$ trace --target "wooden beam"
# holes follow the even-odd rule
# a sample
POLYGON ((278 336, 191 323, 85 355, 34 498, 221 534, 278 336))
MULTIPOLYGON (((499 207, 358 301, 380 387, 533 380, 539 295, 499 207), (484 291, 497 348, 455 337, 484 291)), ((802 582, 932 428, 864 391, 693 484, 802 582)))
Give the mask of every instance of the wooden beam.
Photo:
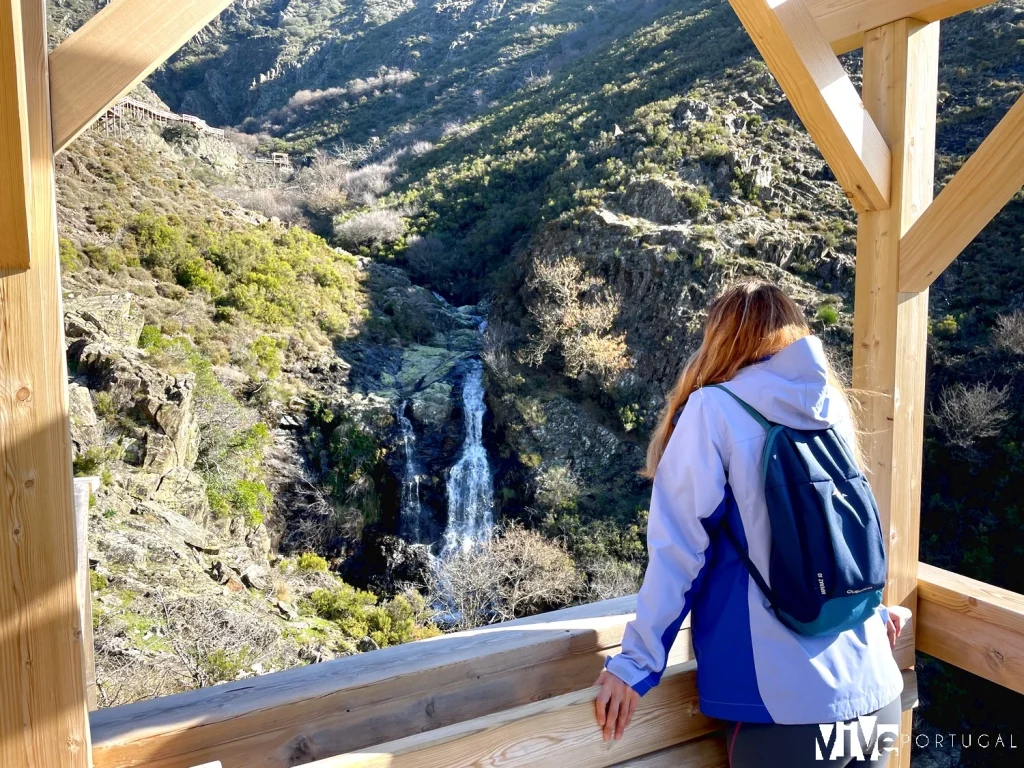
POLYGON ((653 752, 616 764, 615 768, 728 768, 729 764, 726 748, 726 731, 719 731, 692 741, 653 752))
MULTIPOLYGON (((281 768, 399 738, 590 686, 602 667, 605 655, 616 651, 635 606, 635 595, 439 638, 168 697, 92 713, 94 768, 175 768, 220 759, 226 768, 281 768)), ((692 659, 688 621, 671 651, 674 664, 692 659)))
POLYGON ((853 389, 860 394, 861 420, 867 466, 887 534, 889 577, 885 602, 914 608, 912 598, 916 586, 927 323, 927 294, 905 295, 898 292, 899 239, 926 207, 932 195, 938 68, 938 26, 905 20, 869 32, 865 43, 864 70, 865 102, 893 148, 894 204, 889 211, 865 214, 859 218, 854 327, 853 389))
POLYGON ((26 269, 30 267, 29 224, 30 173, 28 109, 25 88, 25 68, 20 1, 0 3, 0 229, 3 233, 0 243, 0 269, 26 269))
MULTIPOLYGON (((892 150, 893 195, 889 211, 861 214, 858 224, 854 326, 853 385, 861 404, 860 424, 869 476, 879 504, 886 539, 889 571, 884 599, 887 605, 901 604, 915 611, 919 539, 923 425, 928 306, 928 294, 899 294, 898 285, 900 239, 931 200, 934 174, 935 123, 937 102, 939 25, 903 20, 867 32, 864 48, 864 101, 892 150)), ((894 768, 910 768, 910 750, 902 750, 890 760, 894 768)), ((912 716, 905 711, 901 723, 904 734, 912 734, 912 716)))
POLYGON ((230 5, 231 0, 114 0, 52 52, 50 60, 54 144, 55 151, 60 152, 76 137, 230 5))
POLYGON ((57 239, 55 188, 47 80, 46 3, 42 0, 13 0, 20 5, 24 59, 24 99, 26 106, 31 181, 28 199, 30 270, 0 269, 0 467, 0 529, 3 533, 0 559, 0 765, 33 768, 88 768, 90 747, 87 720, 81 620, 77 597, 76 559, 64 337, 57 239))
POLYGON ((971 242, 1024 184, 1024 97, 1021 97, 940 193, 936 199, 904 237, 901 246, 900 275, 900 290, 906 292, 924 291, 971 242))
POLYGON ((846 72, 819 31, 803 0, 729 0, 731 4, 852 203, 858 211, 885 210, 889 205, 892 157, 889 149, 846 72))
POLYGON ((919 567, 918 614, 918 646, 923 652, 1020 693, 1024 693, 1024 596, 922 563, 919 567))
POLYGON ((372 747, 364 751, 342 755, 310 764, 310 768, 446 768, 470 765, 501 765, 506 768, 567 768, 574 766, 601 768, 707 734, 719 727, 719 723, 699 713, 695 663, 690 662, 668 668, 659 686, 643 697, 623 740, 602 741, 595 718, 594 701, 600 688, 590 688, 423 734, 372 747))
POLYGON ((990 4, 995 0, 805 0, 823 36, 830 42, 835 53, 840 54, 862 47, 865 33, 870 30, 907 18, 928 22, 937 21, 990 4))

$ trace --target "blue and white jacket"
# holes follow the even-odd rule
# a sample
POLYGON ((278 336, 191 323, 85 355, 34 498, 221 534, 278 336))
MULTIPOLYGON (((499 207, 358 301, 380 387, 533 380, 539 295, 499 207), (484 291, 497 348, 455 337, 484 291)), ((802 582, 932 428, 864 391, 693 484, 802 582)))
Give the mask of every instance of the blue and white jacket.
MULTIPOLYGON (((655 475, 648 527, 649 564, 637 601, 636 618, 628 624, 619 654, 606 660, 606 668, 642 695, 658 683, 681 624, 692 608, 691 634, 696 660, 701 712, 709 716, 734 721, 788 724, 814 724, 851 719, 889 705, 902 691, 902 679, 887 638, 884 609, 861 627, 821 638, 797 635, 780 622, 719 526, 723 517, 767 580, 771 534, 759 468, 766 432, 725 391, 705 387, 689 397, 655 475)), ((836 427, 852 442, 852 420, 845 402, 827 383, 824 351, 818 338, 808 337, 795 342, 767 360, 742 369, 726 386, 773 422, 800 429, 836 427)))

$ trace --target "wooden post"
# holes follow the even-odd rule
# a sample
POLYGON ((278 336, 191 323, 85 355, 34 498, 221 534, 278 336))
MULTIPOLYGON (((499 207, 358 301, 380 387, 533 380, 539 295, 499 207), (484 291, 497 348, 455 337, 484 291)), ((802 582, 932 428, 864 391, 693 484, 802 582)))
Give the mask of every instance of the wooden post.
POLYGON ((82 618, 84 658, 87 692, 87 704, 90 711, 97 709, 98 693, 96 680, 95 659, 92 618, 91 572, 89 567, 88 544, 88 517, 92 495, 99 486, 100 481, 98 477, 74 479, 74 504, 75 512, 77 571, 79 608, 82 618))
POLYGON ((24 56, 22 34, 21 8, 18 2, 0 4, 0 220, 3 234, 0 238, 0 268, 25 269, 29 268, 29 213, 27 207, 29 184, 28 119, 24 83, 24 56))
MULTIPOLYGON (((57 241, 55 191, 47 63, 45 0, 12 0, 21 10, 21 35, 24 57, 24 79, 17 84, 26 105, 30 188, 27 203, 30 270, 0 269, 0 504, 0 731, 0 765, 22 768, 88 768, 90 757, 81 621, 76 593, 76 558, 65 356, 57 241)), ((9 168, 0 165, 0 186, 7 186, 9 168)), ((0 60, 0 70, 10 65, 0 60)))
MULTIPOLYGON (((915 609, 919 539, 923 420, 928 310, 928 291, 905 295, 898 291, 900 239, 931 201, 933 193, 936 106, 937 98, 939 26, 906 19, 871 30, 865 34, 863 96, 865 105, 892 150, 891 209, 861 214, 858 227, 854 336, 853 385, 859 394, 866 460, 887 536, 889 572, 884 601, 915 609)), ((909 742, 900 752, 897 765, 909 767, 909 742)), ((909 735, 913 718, 904 712, 903 731, 909 735)))

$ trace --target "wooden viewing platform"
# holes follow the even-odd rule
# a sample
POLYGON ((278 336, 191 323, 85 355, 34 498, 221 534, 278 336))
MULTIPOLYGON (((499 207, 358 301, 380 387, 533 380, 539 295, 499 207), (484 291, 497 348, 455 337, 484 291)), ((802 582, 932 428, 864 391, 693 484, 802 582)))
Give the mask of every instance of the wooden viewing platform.
MULTIPOLYGON (((218 760, 225 768, 278 768, 308 763, 319 766, 669 766, 700 768, 725 765, 716 723, 699 714, 688 630, 684 627, 662 684, 645 697, 623 741, 603 743, 593 719, 594 680, 604 657, 618 647, 633 602, 626 598, 91 714, 87 709, 82 589, 78 577, 55 200, 54 157, 220 12, 231 0, 114 0, 51 53, 47 52, 45 0, 0 2, 0 387, 0 531, 0 766, 35 768, 143 766, 184 768, 218 760)), ((1018 102, 933 202, 940 19, 987 4, 987 0, 729 0, 859 214, 855 298, 853 384, 861 400, 868 467, 887 536, 890 571, 884 601, 908 607, 916 616, 896 652, 907 681, 902 729, 909 734, 915 693, 914 653, 917 649, 1019 692, 1024 692, 1024 597, 918 563, 928 287, 1024 183, 1024 107, 1018 102), (858 92, 835 55, 863 46, 863 89, 858 92)), ((909 766, 910 749, 902 749, 890 766, 909 766)))

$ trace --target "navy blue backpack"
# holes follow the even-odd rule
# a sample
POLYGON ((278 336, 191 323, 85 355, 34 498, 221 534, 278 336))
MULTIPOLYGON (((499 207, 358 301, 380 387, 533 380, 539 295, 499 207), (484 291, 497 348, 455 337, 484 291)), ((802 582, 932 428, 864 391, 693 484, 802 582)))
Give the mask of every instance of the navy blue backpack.
POLYGON ((767 432, 761 468, 772 538, 769 564, 770 588, 729 526, 722 528, 781 622, 799 634, 814 636, 833 634, 864 624, 880 604, 886 577, 886 562, 878 508, 867 479, 857 464, 846 441, 833 429, 801 430, 772 423, 724 386, 713 385, 731 395, 767 432))

